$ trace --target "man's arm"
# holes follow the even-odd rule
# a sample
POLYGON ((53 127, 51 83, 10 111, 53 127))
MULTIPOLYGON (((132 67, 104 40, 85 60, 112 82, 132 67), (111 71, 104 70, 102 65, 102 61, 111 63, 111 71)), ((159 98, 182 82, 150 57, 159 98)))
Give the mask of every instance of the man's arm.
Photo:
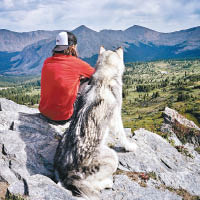
POLYGON ((86 78, 84 77, 89 78, 90 78, 95 71, 95 69, 87 63, 86 62, 81 60, 82 61, 80 65, 80 75, 83 79, 83 77, 86 78))

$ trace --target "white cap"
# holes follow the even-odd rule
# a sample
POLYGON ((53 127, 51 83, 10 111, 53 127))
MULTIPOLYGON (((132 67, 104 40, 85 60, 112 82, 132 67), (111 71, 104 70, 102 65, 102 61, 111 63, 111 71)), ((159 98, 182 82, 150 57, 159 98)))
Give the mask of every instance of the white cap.
POLYGON ((68 36, 67 32, 61 32, 57 35, 56 40, 56 45, 68 45, 68 36))

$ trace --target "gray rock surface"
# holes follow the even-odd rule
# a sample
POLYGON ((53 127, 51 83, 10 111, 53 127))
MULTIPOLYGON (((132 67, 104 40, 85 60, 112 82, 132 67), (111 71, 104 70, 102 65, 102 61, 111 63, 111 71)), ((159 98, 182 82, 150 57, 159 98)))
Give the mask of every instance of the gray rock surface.
POLYGON ((11 101, 1 98, 0 101, 1 108, 0 115, 0 181, 6 182, 12 186, 15 182, 21 181, 22 185, 22 180, 27 182, 33 175, 40 174, 52 178, 54 177, 53 170, 53 160, 57 145, 58 145, 59 134, 63 133, 68 124, 64 126, 49 124, 44 117, 40 115, 37 109, 33 109, 22 105, 19 105, 11 101))
MULTIPOLYGON (((60 187, 53 182, 54 175, 53 172, 53 160, 55 152, 59 139, 69 124, 64 126, 51 124, 47 122, 45 118, 40 115, 37 109, 32 109, 5 99, 0 99, 1 110, 0 113, 0 182, 4 182, 9 184, 7 191, 7 196, 17 195, 19 194, 31 200, 52 200, 50 199, 70 200, 75 199, 70 192, 60 187)), ((138 145, 137 151, 133 152, 124 152, 122 148, 117 148, 119 159, 119 168, 117 172, 114 176, 114 184, 112 189, 102 191, 101 195, 101 199, 116 200, 155 200, 170 200, 183 198, 166 187, 172 187, 175 189, 184 189, 192 195, 196 195, 200 196, 200 155, 188 146, 188 150, 191 156, 189 157, 180 153, 163 138, 155 134, 143 129, 136 131, 133 138, 129 128, 125 130, 130 139, 135 140, 138 145), (144 181, 141 177, 141 172, 148 173, 154 173, 154 178, 151 177, 144 181), (128 173, 136 174, 138 178, 134 179, 128 173)))
POLYGON ((200 196, 200 156, 196 151, 191 151, 191 157, 182 154, 175 148, 164 139, 156 134, 143 129, 135 131, 135 136, 133 137, 139 147, 136 152, 122 153, 118 153, 119 159, 119 169, 128 171, 145 172, 155 172, 157 180, 156 183, 148 183, 151 185, 160 185, 164 184, 166 186, 178 189, 182 188, 186 190, 191 194, 200 196))
POLYGON ((28 108, 27 106, 23 105, 16 104, 16 103, 10 100, 8 100, 4 98, 0 98, 0 111, 6 111, 6 112, 10 111, 14 113, 16 112, 16 113, 20 112, 32 114, 30 113, 38 113, 38 110, 33 108, 28 108))
POLYGON ((63 200, 75 200, 74 196, 73 198, 71 194, 71 193, 64 189, 65 188, 60 187, 48 177, 37 174, 38 175, 34 175, 28 178, 26 182, 24 181, 20 181, 14 183, 10 186, 8 188, 7 197, 12 196, 14 193, 17 197, 17 194, 25 194, 25 198, 26 197, 31 200, 63 200))
POLYGON ((142 187, 137 183, 130 180, 127 176, 123 175, 116 175, 114 179, 114 183, 113 190, 104 190, 102 193, 102 200, 120 200, 124 199, 129 200, 151 200, 149 199, 156 200, 181 200, 182 198, 174 193, 170 192, 167 190, 161 191, 163 190, 156 189, 155 187, 151 186, 146 187, 142 187))

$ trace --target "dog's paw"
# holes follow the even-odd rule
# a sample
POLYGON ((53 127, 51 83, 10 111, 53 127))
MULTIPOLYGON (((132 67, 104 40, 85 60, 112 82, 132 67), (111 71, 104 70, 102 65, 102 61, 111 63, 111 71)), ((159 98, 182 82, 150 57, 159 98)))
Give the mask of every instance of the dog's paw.
POLYGON ((108 189, 112 189, 113 185, 113 179, 111 178, 109 179, 107 179, 106 183, 104 188, 108 189))
POLYGON ((125 145, 125 150, 128 151, 132 151, 130 152, 137 151, 135 150, 139 147, 138 146, 136 143, 132 142, 127 142, 125 145))
POLYGON ((105 179, 98 183, 100 184, 97 186, 99 186, 99 190, 107 189, 111 189, 113 186, 113 179, 111 178, 107 178, 105 179))

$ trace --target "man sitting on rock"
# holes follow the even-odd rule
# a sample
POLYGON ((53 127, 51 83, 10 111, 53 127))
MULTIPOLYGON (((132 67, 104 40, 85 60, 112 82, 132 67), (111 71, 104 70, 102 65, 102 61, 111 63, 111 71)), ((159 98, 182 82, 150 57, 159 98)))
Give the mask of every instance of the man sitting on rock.
POLYGON ((76 99, 80 84, 80 80, 83 78, 90 78, 94 72, 96 70, 85 62, 77 57, 77 40, 74 34, 70 32, 60 32, 56 38, 56 45, 53 50, 53 55, 45 60, 42 70, 41 77, 41 95, 40 99, 39 110, 43 116, 44 116, 51 122, 55 122, 59 124, 64 124, 69 121, 73 113, 73 105, 76 99))

